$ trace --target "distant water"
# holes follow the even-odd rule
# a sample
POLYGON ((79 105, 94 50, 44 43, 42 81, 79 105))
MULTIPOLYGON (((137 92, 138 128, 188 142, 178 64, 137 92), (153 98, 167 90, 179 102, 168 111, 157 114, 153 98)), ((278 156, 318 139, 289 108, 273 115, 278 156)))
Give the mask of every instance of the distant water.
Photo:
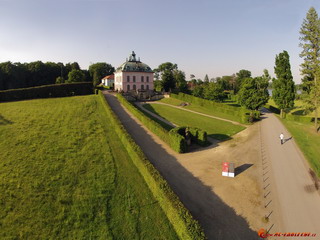
MULTIPOLYGON (((268 89, 268 92, 271 97, 272 95, 272 93, 273 89, 268 89)), ((297 90, 296 93, 300 95, 302 92, 301 90, 297 90)))

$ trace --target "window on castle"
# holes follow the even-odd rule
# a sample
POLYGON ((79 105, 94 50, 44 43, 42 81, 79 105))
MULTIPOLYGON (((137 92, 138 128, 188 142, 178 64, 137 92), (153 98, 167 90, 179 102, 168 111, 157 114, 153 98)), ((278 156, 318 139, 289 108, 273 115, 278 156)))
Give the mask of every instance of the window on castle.
POLYGON ((130 85, 127 85, 127 91, 130 91, 130 85))
POLYGON ((127 82, 130 82, 130 76, 127 76, 127 82))
POLYGON ((146 82, 149 82, 149 76, 146 77, 146 82))
POLYGON ((141 90, 144 90, 144 85, 141 85, 141 90))
POLYGON ((146 85, 146 90, 149 90, 149 85, 146 85))
POLYGON ((141 82, 144 82, 144 76, 141 76, 141 82))
POLYGON ((136 90, 136 85, 134 84, 133 86, 133 90, 136 90))
POLYGON ((133 76, 133 82, 136 82, 136 78, 137 77, 133 76))

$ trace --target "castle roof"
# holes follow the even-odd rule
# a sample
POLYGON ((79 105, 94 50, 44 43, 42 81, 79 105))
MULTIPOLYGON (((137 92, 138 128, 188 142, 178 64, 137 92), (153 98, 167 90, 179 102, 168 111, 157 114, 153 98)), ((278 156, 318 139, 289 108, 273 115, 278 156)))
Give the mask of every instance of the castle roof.
POLYGON ((153 73, 152 69, 146 64, 141 62, 139 57, 138 61, 136 58, 136 55, 133 50, 133 52, 129 57, 129 61, 127 58, 126 62, 116 69, 117 72, 121 71, 122 72, 146 72, 153 73))

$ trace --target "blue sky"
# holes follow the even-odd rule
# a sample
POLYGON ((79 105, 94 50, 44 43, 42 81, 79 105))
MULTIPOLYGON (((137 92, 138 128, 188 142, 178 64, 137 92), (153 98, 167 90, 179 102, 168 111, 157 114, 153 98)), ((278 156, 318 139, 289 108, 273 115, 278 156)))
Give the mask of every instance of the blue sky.
POLYGON ((169 61, 178 64, 179 69, 185 71, 188 80, 191 73, 202 80, 207 73, 210 78, 236 73, 241 69, 250 70, 254 76, 261 75, 265 67, 273 75, 275 56, 286 49, 290 56, 292 71, 296 82, 300 81, 299 65, 301 64, 299 41, 299 30, 308 10, 313 5, 320 15, 320 1, 316 0, 177 0, 60 0, 53 1, 44 0, 0 0, 0 61, 24 62, 37 61, 72 62, 77 61, 84 70, 92 63, 99 62, 107 62, 116 67, 122 64, 133 49, 141 60, 153 68, 164 62, 169 61))

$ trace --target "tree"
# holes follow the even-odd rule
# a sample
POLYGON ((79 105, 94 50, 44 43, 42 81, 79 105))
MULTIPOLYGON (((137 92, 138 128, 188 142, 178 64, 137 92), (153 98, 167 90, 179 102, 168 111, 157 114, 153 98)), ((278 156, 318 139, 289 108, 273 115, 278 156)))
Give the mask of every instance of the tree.
POLYGON ((303 49, 300 55, 304 61, 301 65, 301 72, 304 77, 302 78, 304 89, 309 93, 309 97, 305 100, 312 105, 315 113, 315 128, 318 132, 318 112, 317 110, 320 99, 320 95, 319 91, 317 91, 319 83, 320 61, 320 21, 317 13, 315 9, 311 7, 308 12, 305 19, 303 21, 300 31, 301 36, 300 37, 301 42, 300 45, 303 49))
POLYGON ((162 85, 165 91, 167 92, 175 88, 175 80, 173 74, 173 72, 169 70, 165 70, 161 75, 162 79, 162 85))
POLYGON ((281 118, 285 118, 285 114, 284 110, 288 108, 292 108, 294 106, 295 94, 295 86, 292 75, 290 66, 289 55, 287 51, 284 51, 275 57, 275 65, 274 70, 277 78, 273 80, 273 88, 272 97, 275 102, 280 109, 281 110, 280 114, 281 118))
POLYGON ((248 70, 243 69, 241 70, 237 73, 236 74, 236 82, 234 86, 234 89, 232 89, 236 92, 235 93, 239 91, 241 87, 242 83, 245 80, 243 79, 250 78, 251 76, 251 72, 248 70))
POLYGON ((174 64, 170 62, 166 62, 159 65, 158 68, 154 69, 154 72, 158 74, 160 76, 161 80, 161 84, 165 91, 169 91, 175 88, 176 86, 176 80, 174 76, 174 71, 177 71, 178 69, 177 64, 174 64))
POLYGON ((250 110, 251 110, 250 121, 254 120, 253 119, 253 111, 258 109, 262 106, 268 102, 269 96, 267 89, 268 85, 268 84, 263 77, 258 77, 254 78, 249 78, 243 79, 243 84, 242 82, 241 88, 238 94, 238 98, 240 105, 245 107, 250 110))
POLYGON ((60 76, 56 78, 56 84, 58 84, 65 83, 65 79, 64 81, 63 77, 60 76))
POLYGON ((204 89, 202 85, 196 85, 193 90, 192 93, 193 96, 203 98, 204 96, 204 89))
POLYGON ((106 76, 109 75, 113 74, 115 71, 114 67, 110 64, 103 62, 98 62, 100 63, 91 64, 89 67, 89 73, 92 79, 94 87, 101 83, 101 79, 106 76))
POLYGON ((173 76, 175 80, 177 90, 180 92, 184 92, 185 94, 188 90, 188 88, 187 83, 185 79, 185 73, 183 71, 179 70, 174 70, 173 72, 173 76))
POLYGON ((204 80, 205 83, 209 83, 209 78, 207 74, 206 73, 204 80))
POLYGON ((68 76, 68 80, 66 82, 70 83, 75 82, 83 82, 85 81, 85 77, 84 73, 80 70, 73 69, 73 70, 69 72, 68 76))
POLYGON ((222 102, 224 98, 225 100, 226 94, 225 96, 224 90, 221 84, 212 82, 207 85, 206 86, 203 91, 203 97, 206 99, 215 101, 220 102, 222 102))

